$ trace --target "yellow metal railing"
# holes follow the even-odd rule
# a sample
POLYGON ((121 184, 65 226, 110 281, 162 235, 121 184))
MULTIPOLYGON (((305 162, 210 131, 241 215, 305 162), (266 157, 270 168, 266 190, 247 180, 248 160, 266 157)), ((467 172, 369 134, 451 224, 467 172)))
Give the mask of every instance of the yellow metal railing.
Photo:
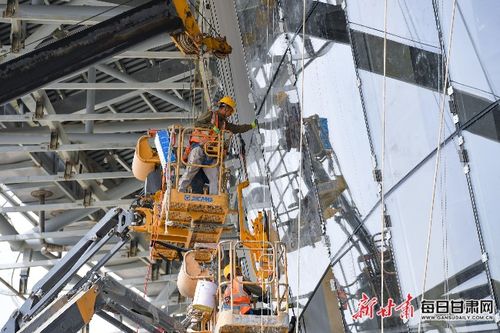
MULTIPOLYGON (((218 284, 218 303, 220 312, 224 307, 224 296, 223 289, 231 287, 232 280, 236 275, 236 269, 237 265, 236 258, 238 252, 238 257, 242 257, 242 254, 247 251, 252 252, 258 251, 261 255, 259 261, 266 257, 265 264, 261 273, 258 266, 255 275, 262 277, 257 281, 242 281, 242 285, 253 285, 262 288, 264 294, 267 296, 265 300, 270 307, 271 312, 270 316, 277 316, 288 313, 288 295, 289 288, 288 281, 287 268, 286 249, 283 243, 279 242, 274 243, 257 241, 224 241, 219 243, 217 252, 218 268, 217 276, 218 284), (221 272, 224 262, 226 262, 226 252, 228 252, 229 262, 231 269, 231 281, 223 279, 221 272), (247 247, 247 243, 255 243, 251 248, 247 247)), ((234 302, 232 293, 229 304, 230 311, 234 313, 234 302)))

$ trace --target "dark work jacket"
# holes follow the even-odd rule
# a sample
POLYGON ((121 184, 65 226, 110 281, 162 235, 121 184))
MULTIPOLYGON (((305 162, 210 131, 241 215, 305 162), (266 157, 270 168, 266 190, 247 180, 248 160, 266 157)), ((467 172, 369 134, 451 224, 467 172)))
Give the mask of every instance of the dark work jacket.
POLYGON ((195 127, 207 128, 211 128, 215 125, 220 129, 226 129, 234 134, 243 133, 248 131, 252 129, 252 125, 248 124, 235 124, 228 122, 226 118, 220 115, 217 116, 218 120, 218 124, 212 124, 212 119, 215 115, 212 111, 208 111, 198 116, 195 122, 195 127))

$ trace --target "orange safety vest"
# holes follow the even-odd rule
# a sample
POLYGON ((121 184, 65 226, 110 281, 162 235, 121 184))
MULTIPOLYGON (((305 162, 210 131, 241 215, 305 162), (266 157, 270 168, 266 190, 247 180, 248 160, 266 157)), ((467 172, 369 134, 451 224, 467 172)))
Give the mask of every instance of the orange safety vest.
MULTIPOLYGON (((182 157, 185 163, 187 161, 190 153, 193 147, 193 143, 200 145, 202 145, 208 142, 215 141, 217 140, 217 136, 220 131, 218 127, 219 120, 217 112, 215 112, 212 117, 211 123, 215 125, 209 129, 194 129, 192 133, 190 138, 189 143, 184 152, 182 157)), ((224 126, 225 129, 225 123, 224 126)))
POLYGON ((251 298, 248 294, 243 288, 242 277, 237 277, 232 280, 230 286, 229 284, 224 293, 225 304, 230 306, 231 298, 232 294, 233 305, 233 309, 239 310, 239 313, 243 315, 244 314, 251 310, 251 298))

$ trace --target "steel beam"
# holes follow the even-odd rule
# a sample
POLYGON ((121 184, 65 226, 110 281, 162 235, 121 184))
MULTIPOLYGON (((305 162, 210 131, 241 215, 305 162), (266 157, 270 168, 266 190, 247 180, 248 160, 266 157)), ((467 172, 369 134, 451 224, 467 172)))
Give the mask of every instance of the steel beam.
MULTIPOLYGON (((93 207, 91 208, 87 208, 80 210, 74 210, 62 213, 63 214, 58 215, 47 221, 46 226, 46 231, 54 231, 58 230, 95 212, 101 208, 93 207)), ((135 179, 126 180, 118 186, 109 190, 105 192, 108 197, 113 198, 122 198, 134 192, 143 187, 143 183, 140 182, 135 179)))
POLYGON ((130 10, 110 19, 40 48, 16 59, 0 65, 0 81, 9 83, 0 86, 0 105, 68 75, 119 53, 144 40, 144 38, 165 32, 174 32, 182 29, 182 21, 177 16, 172 4, 159 0, 154 0, 146 4, 130 10))
MULTIPOLYGON (((32 169, 36 167, 31 160, 27 160, 21 162, 5 164, 0 164, 0 172, 5 171, 25 169, 32 169)), ((1 136, 0 139, 1 141, 1 136)))
POLYGON ((109 143, 100 143, 78 144, 67 144, 59 145, 56 147, 50 147, 50 144, 33 145, 25 146, 16 146, 12 145, 8 146, 0 146, 0 153, 14 153, 23 152, 27 153, 46 152, 71 152, 92 150, 96 150, 135 149, 136 142, 113 142, 109 143))
MULTIPOLYGON (((161 83, 173 82, 186 79, 193 75, 194 71, 192 70, 186 70, 183 65, 175 67, 167 66, 169 62, 162 62, 158 67, 152 68, 148 68, 144 70, 127 77, 131 77, 140 82, 157 81, 161 83), (172 75, 172 72, 179 73, 172 75), (165 75, 170 72, 169 76, 165 75), (157 72, 155 75, 155 69, 157 72)), ((125 91, 119 90, 115 91, 107 90, 101 90, 96 92, 96 109, 112 106, 113 104, 130 99, 143 93, 143 91, 125 91)), ((85 91, 82 91, 66 98, 53 104, 58 114, 65 114, 83 112, 86 108, 86 95, 85 91)), ((192 110, 192 105, 188 108, 183 108, 183 110, 190 111, 192 110)))
POLYGON ((127 199, 122 200, 113 200, 95 201, 87 205, 83 201, 67 203, 41 204, 7 207, 0 207, 0 213, 23 212, 38 211, 43 210, 47 211, 56 210, 67 210, 87 208, 94 208, 117 207, 121 207, 126 208, 130 206, 131 200, 127 199))
MULTIPOLYGON (((44 127, 34 128, 32 133, 31 129, 24 128, 2 129, 0 132, 0 142, 5 145, 14 144, 33 144, 46 143, 50 142, 51 134, 48 128, 44 127)), ((104 134, 100 133, 96 134, 81 133, 66 133, 70 143, 84 143, 107 142, 133 142, 137 141, 140 135, 138 134, 119 133, 113 134, 104 134)), ((22 164, 16 163, 12 166, 14 167, 22 166, 22 164)))
MULTIPOLYGON (((192 111, 192 103, 178 98, 161 91, 157 91, 153 89, 144 89, 149 93, 176 106, 184 110, 188 111, 192 111)), ((103 65, 97 65, 96 67, 102 72, 107 74, 127 83, 127 87, 129 85, 134 86, 140 82, 129 75, 107 66, 103 65)), ((161 86, 168 84, 166 83, 161 83, 161 86)), ((193 86, 188 83, 187 86, 193 86)), ((172 85, 176 83, 168 83, 172 85)), ((176 90, 178 89, 172 88, 176 90)))
MULTIPOLYGON (((87 114, 91 114, 95 113, 95 90, 91 89, 87 91, 86 108, 86 112, 87 114)), ((88 75, 88 80, 89 84, 95 83, 96 81, 96 70, 94 66, 90 66, 92 67, 89 67, 87 75, 88 75)), ((94 122, 92 121, 86 121, 85 125, 86 131, 86 133, 93 133, 93 128, 94 122)))
MULTIPOLYGON (((94 125, 94 133, 121 133, 140 132, 144 133, 149 129, 163 129, 176 124, 186 126, 192 126, 191 118, 185 118, 183 119, 173 120, 173 119, 132 121, 134 120, 119 122, 114 122, 98 123, 94 125)), ((84 133, 84 126, 71 124, 64 127, 68 133, 84 133)))
POLYGON ((2 278, 0 276, 0 282, 3 284, 12 292, 17 296, 23 300, 26 300, 26 297, 14 288, 6 281, 2 278))
MULTIPOLYGON (((127 287, 132 287, 145 284, 144 283, 145 279, 146 278, 143 276, 136 278, 123 279, 119 281, 121 284, 127 287)), ((149 279, 148 284, 153 283, 160 283, 165 282, 176 281, 178 277, 177 274, 169 274, 167 275, 163 275, 159 276, 157 280, 150 280, 149 279)), ((112 269, 112 266, 110 266, 110 269, 112 269)))
POLYGON ((46 182, 63 181, 80 180, 111 179, 132 178, 133 174, 130 172, 101 172, 99 173, 91 173, 73 174, 66 177, 64 173, 60 173, 53 175, 28 175, 24 176, 0 177, 0 183, 6 184, 23 183, 37 183, 46 182))
POLYGON ((35 239, 46 239, 50 238, 52 239, 72 237, 81 237, 85 235, 89 230, 74 230, 72 231, 64 231, 48 232, 38 233, 16 234, 11 233, 4 235, 0 236, 0 242, 16 242, 35 239))
POLYGON ((109 83, 72 83, 61 82, 57 83, 54 83, 44 87, 44 89, 65 90, 146 90, 184 90, 201 89, 203 87, 195 86, 188 82, 174 82, 170 83, 150 82, 117 83, 113 82, 109 83))
POLYGON ((192 55, 186 55, 179 51, 127 51, 120 54, 114 56, 113 58, 118 59, 155 59, 159 60, 166 59, 196 59, 196 56, 192 55))
MULTIPOLYGON (((2 62, 6 62, 18 58, 22 54, 28 53, 34 50, 41 44, 42 44, 46 37, 51 35, 54 31, 61 26, 58 24, 48 24, 48 23, 41 26, 25 39, 25 46, 23 49, 21 54, 11 53, 7 54, 2 60, 2 62)), ((69 0, 65 3, 73 5, 89 5, 88 0, 69 0)))
POLYGON ((60 122, 78 121, 97 120, 113 121, 114 120, 149 120, 172 119, 192 119, 192 114, 185 112, 159 112, 157 113, 106 113, 84 114, 48 114, 38 117, 33 113, 10 115, 0 115, 0 122, 20 122, 37 121, 60 122))
MULTIPOLYGON (((13 21, 21 20, 28 23, 43 24, 67 24, 72 25, 76 24, 85 25, 93 25, 109 19, 130 9, 128 6, 75 6, 71 5, 57 6, 35 5, 29 5, 21 4, 12 17, 0 17, 0 23, 9 23, 13 21)), ((6 4, 0 4, 0 12, 4 12, 6 4)))
MULTIPOLYGON (((7 217, 2 214, 0 214, 0 233, 1 233, 4 238, 5 236, 3 235, 18 235, 18 232, 10 222, 7 217)), ((12 251, 19 251, 24 247, 25 243, 24 241, 20 240, 12 240, 10 241, 9 241, 11 248, 12 251)))
MULTIPOLYGON (((45 260, 39 260, 28 262, 20 262, 14 263, 0 264, 0 270, 17 269, 28 268, 42 266, 48 267, 56 265, 61 259, 47 259, 45 260)), ((139 253, 135 256, 123 258, 114 258, 117 260, 121 260, 127 262, 127 263, 123 265, 129 265, 134 262, 141 258, 148 257, 150 253, 145 251, 139 253)), ((97 254, 88 261, 97 261, 103 258, 107 254, 97 254)), ((113 263, 113 260, 109 260, 108 263, 113 263)), ((144 277, 142 277, 142 282, 144 282, 144 277)), ((128 284, 128 286, 133 286, 133 284, 128 284)), ((148 282, 151 283, 151 281, 148 282)))
MULTIPOLYGON (((63 128, 71 142, 85 143, 89 143, 97 141, 136 141, 141 134, 133 133, 128 132, 144 131, 150 128, 163 128, 162 125, 170 125, 178 122, 157 120, 155 121, 125 121, 122 123, 105 123, 99 124, 107 126, 100 126, 96 123, 96 132, 92 134, 85 133, 84 127, 80 125, 65 125, 63 128), (160 126, 153 126, 158 123, 160 126), (120 129, 123 125, 123 130, 120 129)), ((5 128, 0 131, 0 143, 12 144, 35 143, 31 141, 31 137, 35 137, 39 143, 50 137, 50 129, 46 126, 39 126, 39 127, 5 128)), ((26 161, 9 164, 3 164, 17 168, 23 168, 31 166, 28 159, 26 161)), ((179 123, 188 123, 190 119, 180 119, 179 123)), ((0 164, 0 171, 3 169, 2 164, 0 164)))

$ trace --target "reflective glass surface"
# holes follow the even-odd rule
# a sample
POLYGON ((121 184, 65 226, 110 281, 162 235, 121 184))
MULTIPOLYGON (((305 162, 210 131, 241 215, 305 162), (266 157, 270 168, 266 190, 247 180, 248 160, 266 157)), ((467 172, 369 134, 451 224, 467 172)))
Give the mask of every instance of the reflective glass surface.
POLYGON ((500 239, 500 226, 498 222, 498 217, 496 200, 500 194, 500 179, 498 172, 500 165, 500 159, 490 157, 495 156, 500 156, 500 144, 494 141, 466 131, 464 135, 469 151, 471 176, 478 210, 480 224, 484 235, 484 240, 490 261, 491 259, 490 267, 493 279, 496 286, 496 291, 499 292, 500 270, 500 257, 498 251, 495 250, 500 239))
MULTIPOLYGON (((281 240, 287 243, 291 292, 305 308, 302 331, 308 328, 326 332, 331 325, 324 320, 315 321, 313 312, 326 305, 324 298, 326 281, 333 286, 346 332, 379 332, 381 318, 353 320, 363 293, 378 298, 381 294, 381 276, 380 257, 384 257, 384 305, 389 296, 399 303, 409 293, 415 298, 421 298, 426 261, 425 298, 492 298, 485 264, 481 260, 481 243, 465 171, 468 162, 486 249, 491 253, 499 231, 495 224, 494 202, 499 186, 495 172, 500 166, 487 158, 496 155, 499 135, 496 110, 466 128, 463 140, 456 127, 473 120, 492 102, 495 82, 488 83, 483 72, 493 73, 497 65, 471 57, 470 42, 460 44, 467 34, 464 23, 480 27, 476 20, 484 17, 490 34, 495 28, 483 6, 472 1, 458 1, 464 14, 458 14, 450 70, 454 95, 442 97, 443 75, 437 21, 441 22, 443 34, 447 35, 450 9, 448 0, 440 2, 389 1, 388 48, 385 110, 386 114, 385 168, 386 240, 381 242, 382 218, 380 188, 374 177, 374 168, 381 168, 382 150, 383 74, 383 1, 347 1, 347 16, 333 1, 307 2, 306 38, 301 35, 302 3, 294 1, 237 0, 236 3, 252 96, 260 126, 260 134, 253 136, 247 159, 251 188, 245 195, 256 210, 265 207, 271 210, 281 240), (431 228, 429 222, 441 104, 444 106, 444 142, 438 169, 431 228), (303 117, 303 145, 301 150, 300 113, 303 117), (431 233, 429 253, 425 251, 429 229, 431 233), (488 64, 486 72, 476 67, 488 64), (464 155, 462 141, 469 153, 464 155)), ((425 332, 471 332, 495 329, 496 324, 467 321, 447 324, 426 323, 422 326, 425 332)), ((395 315, 384 320, 384 326, 392 332, 416 331, 419 320, 419 300, 413 300, 417 315, 406 322, 395 315)), ((489 253, 492 276, 498 280, 498 257, 489 253)))
MULTIPOLYGON (((453 27, 453 36, 451 53, 452 59, 450 63, 450 75, 453 80, 470 87, 490 93, 498 96, 500 87, 500 66, 498 59, 500 52, 496 40, 500 25, 498 18, 500 11, 500 2, 493 0, 476 1, 472 0, 459 0, 455 9, 455 23, 453 27)), ((453 0, 444 0, 440 11, 441 22, 443 27, 444 39, 446 46, 450 45, 449 36, 451 27, 453 7, 453 0)))
MULTIPOLYGON (((423 44, 427 44, 433 47, 439 47, 439 42, 436 27, 434 23, 434 14, 431 0, 423 2, 390 0, 388 2, 388 11, 387 30, 393 40, 397 38, 405 39, 408 42, 414 41, 423 44)), ((360 30, 364 28, 381 32, 384 30, 384 1, 379 1, 361 0, 359 1, 347 1, 347 8, 350 20, 353 29, 360 30)))

